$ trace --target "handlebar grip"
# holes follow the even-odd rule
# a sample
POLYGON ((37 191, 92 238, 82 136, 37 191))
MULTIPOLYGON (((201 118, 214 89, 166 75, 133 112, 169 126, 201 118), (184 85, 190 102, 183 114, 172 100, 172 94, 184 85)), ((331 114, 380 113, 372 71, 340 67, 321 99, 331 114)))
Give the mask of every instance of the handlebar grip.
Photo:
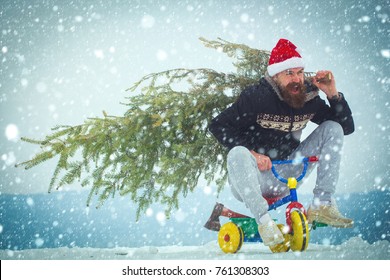
POLYGON ((309 157, 308 158, 308 162, 318 162, 319 161, 319 157, 317 156, 311 156, 309 157))

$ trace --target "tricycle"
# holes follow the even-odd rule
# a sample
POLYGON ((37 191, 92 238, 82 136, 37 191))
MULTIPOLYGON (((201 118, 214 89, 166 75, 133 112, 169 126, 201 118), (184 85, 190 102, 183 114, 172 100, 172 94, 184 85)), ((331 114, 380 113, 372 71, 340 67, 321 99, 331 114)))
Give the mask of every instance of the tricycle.
MULTIPOLYGON (((280 160, 272 161, 272 172, 277 179, 287 185, 289 189, 289 194, 281 198, 265 198, 269 206, 268 211, 276 209, 283 205, 287 204, 285 213, 286 215, 286 225, 281 224, 277 224, 284 237, 284 242, 269 247, 273 253, 292 251, 305 251, 308 246, 310 238, 310 232, 318 227, 323 227, 328 225, 314 221, 310 228, 306 216, 306 211, 302 204, 298 201, 297 189, 297 183, 303 179, 306 174, 309 163, 313 163, 319 160, 317 156, 311 156, 309 157, 304 157, 291 160, 280 160), (301 174, 297 177, 290 177, 286 179, 279 174, 275 166, 283 164, 303 164, 303 168, 301 174)), ((217 202, 210 217, 205 225, 208 230, 218 231, 218 242, 222 251, 226 253, 235 253, 239 251, 244 242, 263 242, 258 232, 258 225, 255 218, 244 215, 233 211, 229 209, 222 204, 217 202), (229 218, 230 221, 221 226, 219 219, 220 215, 229 218)))

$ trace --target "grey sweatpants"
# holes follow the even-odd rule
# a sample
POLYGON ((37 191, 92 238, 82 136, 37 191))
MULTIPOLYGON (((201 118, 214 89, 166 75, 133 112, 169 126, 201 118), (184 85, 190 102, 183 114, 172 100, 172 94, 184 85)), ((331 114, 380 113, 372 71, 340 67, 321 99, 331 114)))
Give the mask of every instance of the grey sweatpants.
MULTIPOLYGON (((255 158, 246 147, 237 146, 229 151, 227 158, 228 176, 231 189, 233 194, 239 201, 244 202, 258 223, 260 217, 267 213, 268 209, 268 204, 264 197, 281 197, 289 194, 289 190, 287 186, 275 178, 271 170, 267 171, 259 171, 255 158)), ((314 164, 310 162, 306 177, 317 165, 317 174, 316 183, 313 191, 314 197, 322 201, 330 201, 335 191, 339 175, 339 170, 344 136, 343 131, 340 125, 333 121, 326 121, 317 127, 297 148, 288 158, 291 159, 302 156, 311 156, 315 155, 319 157, 319 162, 314 164)), ((291 164, 276 166, 277 170, 282 177, 286 178, 299 176, 302 170, 302 164, 295 165, 291 164)))

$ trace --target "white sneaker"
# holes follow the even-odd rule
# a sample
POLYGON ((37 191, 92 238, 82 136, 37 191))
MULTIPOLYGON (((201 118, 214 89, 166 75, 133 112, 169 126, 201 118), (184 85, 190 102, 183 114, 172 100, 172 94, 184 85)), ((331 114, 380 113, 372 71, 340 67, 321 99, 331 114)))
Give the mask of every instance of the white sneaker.
POLYGON ((269 219, 266 223, 262 223, 258 225, 258 230, 261 237, 265 246, 271 246, 282 243, 284 240, 283 234, 282 233, 274 221, 270 218, 269 219))
POLYGON ((318 205, 320 206, 311 205, 307 211, 307 215, 308 223, 312 224, 314 221, 326 224, 330 226, 342 228, 352 228, 355 222, 351 219, 344 217, 339 211, 336 204, 332 200, 332 203, 328 204, 318 205))

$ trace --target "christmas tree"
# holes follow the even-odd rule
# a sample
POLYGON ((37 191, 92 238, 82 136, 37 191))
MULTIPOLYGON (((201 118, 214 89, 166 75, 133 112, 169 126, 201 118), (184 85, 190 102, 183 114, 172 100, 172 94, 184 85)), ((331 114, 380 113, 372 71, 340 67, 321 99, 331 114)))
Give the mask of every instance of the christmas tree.
POLYGON ((243 44, 236 44, 220 39, 213 41, 200 38, 201 42, 207 47, 213 48, 226 54, 233 60, 235 73, 224 73, 208 69, 174 69, 146 75, 127 90, 133 92, 139 91, 139 94, 128 97, 125 104, 128 108, 123 116, 112 116, 103 111, 103 117, 91 118, 76 126, 58 126, 53 128, 53 133, 40 140, 22 138, 24 142, 40 145, 41 149, 33 158, 17 165, 28 169, 57 156, 58 161, 50 182, 49 191, 79 181, 82 187, 90 187, 87 205, 91 203, 93 197, 98 196, 98 207, 110 197, 117 195, 127 195, 137 206, 137 219, 153 203, 159 203, 165 206, 165 212, 168 217, 173 208, 178 208, 180 196, 184 196, 195 189, 202 175, 208 183, 215 182, 219 191, 223 188, 227 177, 225 165, 227 151, 213 137, 208 131, 208 125, 210 120, 235 100, 243 88, 258 81, 265 74, 270 52, 251 48, 243 44))

